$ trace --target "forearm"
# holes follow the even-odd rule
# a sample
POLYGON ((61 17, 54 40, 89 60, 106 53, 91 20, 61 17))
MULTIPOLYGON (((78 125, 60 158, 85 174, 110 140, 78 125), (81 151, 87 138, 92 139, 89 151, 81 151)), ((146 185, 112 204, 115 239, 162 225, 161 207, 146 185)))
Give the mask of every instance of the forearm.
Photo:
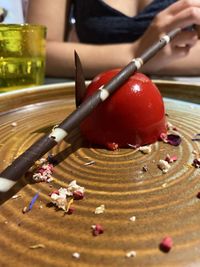
POLYGON ((66 4, 70 1, 63 0, 57 0, 59 1, 51 0, 29 0, 28 8, 27 13, 27 17, 26 19, 28 23, 36 24, 40 24, 46 26, 47 28, 47 39, 52 40, 62 41, 64 37, 65 32, 65 28, 67 24, 66 17, 66 13, 68 9, 68 4, 66 4))
POLYGON ((114 68, 119 68, 125 66, 134 56, 134 44, 104 45, 93 45, 77 43, 70 43, 47 41, 47 56, 46 73, 48 76, 67 77, 74 77, 75 72, 74 71, 75 67, 74 62, 74 51, 76 50, 81 60, 84 70, 84 74, 86 78, 92 78, 97 74, 103 71, 114 68))

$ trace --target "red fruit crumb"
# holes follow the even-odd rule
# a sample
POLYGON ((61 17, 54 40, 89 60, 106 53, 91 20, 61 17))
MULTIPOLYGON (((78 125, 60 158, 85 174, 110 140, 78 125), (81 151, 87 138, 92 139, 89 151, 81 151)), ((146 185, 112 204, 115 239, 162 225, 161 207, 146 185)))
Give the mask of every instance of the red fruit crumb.
POLYGON ((84 196, 83 192, 78 191, 74 191, 73 194, 74 201, 75 200, 79 200, 84 198, 84 196))
POLYGON ((174 155, 174 156, 167 155, 165 159, 165 161, 167 161, 169 163, 174 163, 172 162, 177 161, 178 157, 177 159, 177 156, 174 155))
POLYGON ((74 207, 70 207, 67 212, 67 214, 71 215, 72 214, 74 213, 75 209, 74 207))
POLYGON ((160 139, 164 142, 167 143, 167 134, 165 133, 161 133, 160 135, 160 139))
POLYGON ((168 237, 163 238, 163 239, 160 244, 160 246, 159 246, 162 251, 165 252, 169 252, 173 245, 173 241, 172 238, 167 236, 168 237))
POLYGON ((106 143, 106 145, 108 149, 113 151, 118 149, 118 147, 119 147, 117 143, 106 143))
POLYGON ((97 225, 92 225, 92 232, 93 236, 97 236, 98 235, 103 234, 104 230, 102 226, 99 224, 95 224, 97 225))

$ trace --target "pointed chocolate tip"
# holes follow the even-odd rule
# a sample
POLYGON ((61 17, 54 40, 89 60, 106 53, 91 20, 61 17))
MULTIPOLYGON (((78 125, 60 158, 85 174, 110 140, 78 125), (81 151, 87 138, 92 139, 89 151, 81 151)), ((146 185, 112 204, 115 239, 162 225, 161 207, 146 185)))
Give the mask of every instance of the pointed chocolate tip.
POLYGON ((76 67, 75 74, 75 95, 76 107, 78 107, 81 103, 85 94, 86 90, 85 79, 82 66, 81 61, 79 57, 77 52, 75 51, 74 50, 75 64, 75 69, 76 67))

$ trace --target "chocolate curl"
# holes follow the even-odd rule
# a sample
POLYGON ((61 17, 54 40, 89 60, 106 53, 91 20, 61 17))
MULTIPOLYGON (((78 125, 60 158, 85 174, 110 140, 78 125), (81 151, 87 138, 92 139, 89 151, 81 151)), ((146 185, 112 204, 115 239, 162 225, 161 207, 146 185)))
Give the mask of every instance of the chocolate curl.
POLYGON ((51 133, 43 137, 22 154, 9 166, 0 174, 0 192, 7 192, 17 181, 21 176, 25 174, 32 165, 40 158, 50 150, 58 143, 61 141, 91 113, 98 105, 104 101, 118 88, 136 71, 141 68, 141 66, 154 56, 161 49, 171 41, 182 29, 178 28, 170 32, 153 45, 142 54, 140 58, 134 59, 114 77, 105 85, 100 88, 93 95, 88 98, 74 111, 58 126, 53 128, 51 133))

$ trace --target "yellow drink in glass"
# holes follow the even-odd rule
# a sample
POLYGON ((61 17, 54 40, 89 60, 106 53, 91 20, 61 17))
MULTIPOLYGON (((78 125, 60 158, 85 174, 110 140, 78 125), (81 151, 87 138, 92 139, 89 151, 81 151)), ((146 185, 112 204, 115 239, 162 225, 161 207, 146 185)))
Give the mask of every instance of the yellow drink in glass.
POLYGON ((27 87, 39 85, 43 84, 44 80, 45 70, 45 48, 46 28, 41 25, 19 24, 0 24, 0 92, 4 92, 27 87))

